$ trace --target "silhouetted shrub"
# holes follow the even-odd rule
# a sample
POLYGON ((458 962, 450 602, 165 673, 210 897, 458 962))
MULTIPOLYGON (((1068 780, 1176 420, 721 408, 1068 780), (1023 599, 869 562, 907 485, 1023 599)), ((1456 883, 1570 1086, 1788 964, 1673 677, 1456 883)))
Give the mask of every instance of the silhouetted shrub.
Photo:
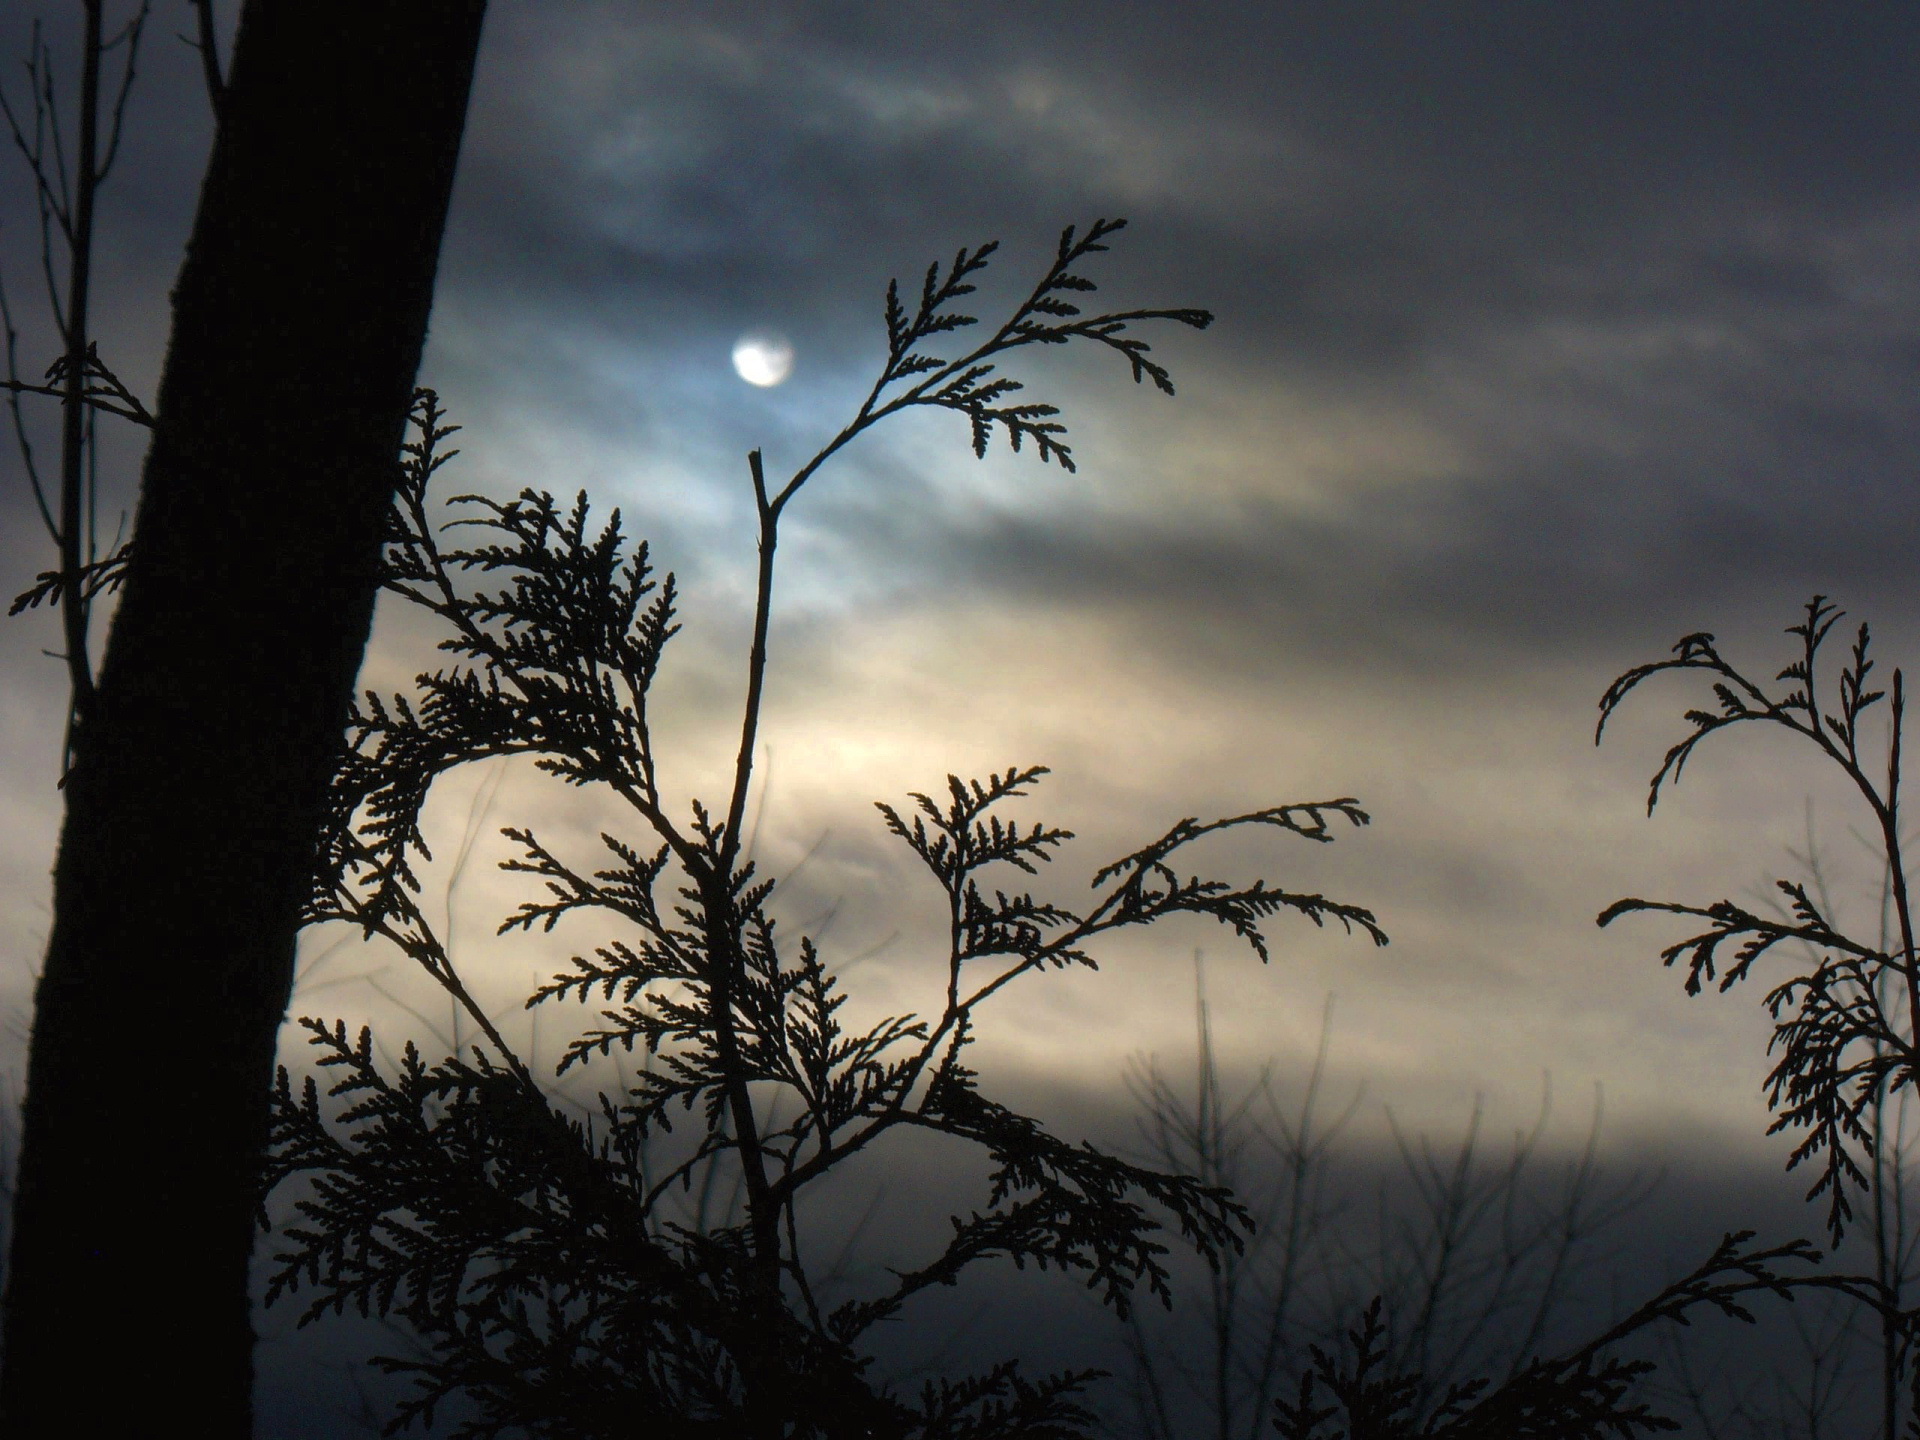
POLYGON ((1710 984, 1725 992, 1748 978, 1762 962, 1784 962, 1785 976, 1771 983, 1763 998, 1775 1026, 1768 1052, 1776 1057, 1764 1083, 1774 1119, 1768 1133, 1805 1132, 1786 1165, 1818 1167, 1807 1199, 1824 1201, 1827 1231, 1837 1246, 1855 1219, 1853 1194, 1871 1194, 1875 1275, 1859 1282, 1861 1298, 1876 1314, 1880 1336, 1881 1432, 1890 1440, 1898 1429, 1902 1377, 1910 1375, 1917 1390, 1908 1402, 1909 1434, 1920 1434, 1920 1373, 1911 1365, 1915 1322, 1903 1295, 1911 1266, 1902 1177, 1886 1170, 1886 1106, 1920 1077, 1920 961, 1900 823, 1905 682, 1896 668, 1889 692, 1874 688, 1869 627, 1863 623, 1831 679, 1819 668, 1824 646, 1843 612, 1817 594, 1787 632, 1799 643, 1770 686, 1727 662, 1710 632, 1688 633, 1673 646, 1671 658, 1634 667, 1614 681, 1602 697, 1595 743, 1626 698, 1646 681, 1664 673, 1699 673, 1708 680, 1714 706, 1684 712, 1691 732, 1668 749, 1650 784, 1647 807, 1651 816, 1668 781, 1677 783, 1700 742, 1740 724, 1756 723, 1789 733, 1840 771, 1865 807, 1883 884, 1878 933, 1869 938, 1842 928, 1810 842, 1806 876, 1776 881, 1780 907, 1769 914, 1723 899, 1704 904, 1622 898, 1597 917, 1602 927, 1631 912, 1673 913, 1705 925, 1659 952, 1668 967, 1684 964, 1689 997, 1710 984), (1886 700, 1884 741, 1865 721, 1886 700))
MULTIPOLYGON (((1269 832, 1320 843, 1368 816, 1346 796, 1186 820, 1093 873, 1090 898, 1072 903, 1024 888, 1072 836, 1007 814, 1047 772, 1021 766, 878 807, 884 824, 930 872, 949 914, 941 1009, 850 1029, 840 1017, 847 993, 810 937, 786 944, 741 831, 754 776, 779 520, 822 463, 880 419, 918 405, 964 413, 977 456, 996 432, 1071 470, 1073 459, 1055 406, 1023 401, 1003 359, 1021 346, 1096 342, 1120 353, 1135 380, 1173 387, 1132 327, 1156 319, 1204 328, 1204 310, 1132 310, 1085 316, 1073 298, 1095 288, 1077 269, 1120 225, 1065 232, 1052 265, 1010 319, 953 361, 924 347, 977 322, 953 309, 996 248, 992 243, 930 268, 912 312, 888 288, 886 364, 853 420, 777 490, 749 455, 758 524, 758 583, 737 763, 723 805, 678 807, 658 783, 650 692, 676 623, 678 592, 612 519, 596 528, 584 494, 570 508, 532 488, 510 501, 456 496, 473 545, 443 550, 428 493, 452 432, 434 394, 422 391, 385 550, 387 588, 438 618, 451 664, 419 677, 412 695, 368 696, 351 719, 307 917, 382 937, 424 968, 477 1024, 485 1043, 431 1063, 409 1042, 396 1069, 381 1065, 370 1030, 303 1019, 329 1087, 280 1071, 266 1184, 306 1180, 267 1286, 269 1302, 310 1291, 303 1321, 348 1310, 403 1319, 425 1349, 376 1362, 415 1381, 391 1429, 454 1409, 459 1436, 1025 1437, 1045 1440, 1087 1433, 1086 1371, 1031 1379, 1013 1362, 903 1396, 872 1377, 868 1338, 915 1297, 989 1259, 1070 1273, 1124 1318, 1142 1296, 1168 1302, 1173 1237, 1215 1267, 1242 1246, 1249 1213, 1220 1183, 1067 1140, 983 1093, 967 1057, 983 1006, 1039 971, 1089 964, 1102 936, 1180 915, 1210 916, 1267 958, 1266 922, 1285 913, 1386 941, 1371 912, 1321 895, 1194 873, 1183 858, 1192 842, 1227 831, 1269 832), (527 999, 595 1007, 558 1071, 638 1052, 643 1066, 576 1119, 476 1002, 420 903, 421 811, 440 778, 475 761, 516 756, 620 803, 626 829, 604 833, 598 862, 570 861, 523 826, 504 830, 519 852, 502 866, 539 882, 500 932, 546 931, 589 914, 615 928, 527 999), (985 1198, 920 1263, 837 1305, 819 1298, 799 1201, 898 1132, 958 1139, 985 1160, 985 1198), (737 1211, 682 1205, 720 1174, 740 1190, 737 1211)), ((1839 1281, 1782 1276, 1779 1265, 1816 1258, 1803 1244, 1752 1252, 1735 1236, 1697 1271, 1582 1348, 1522 1365, 1503 1384, 1454 1383, 1429 1404, 1425 1377, 1383 1360, 1378 1302, 1341 1347, 1321 1351, 1274 1423, 1291 1440, 1633 1435, 1667 1426, 1631 1393, 1646 1363, 1610 1357, 1620 1340, 1704 1304, 1740 1316, 1743 1295, 1839 1281)))
POLYGON ((1084 1426, 1080 1374, 1029 1381, 1012 1364, 903 1400, 867 1382, 860 1340, 917 1294, 990 1257, 1073 1272, 1123 1314, 1140 1292, 1167 1299, 1166 1229, 1210 1260, 1240 1243, 1246 1213, 1222 1189, 1067 1141, 982 1093, 965 1058, 980 1007, 1034 971, 1091 963, 1089 946, 1104 934, 1185 913, 1212 916, 1266 956, 1263 922, 1285 911, 1386 939, 1367 910, 1311 894, 1208 878, 1180 866, 1186 846, 1225 829, 1259 829, 1320 842, 1367 817, 1350 798, 1272 807, 1206 822, 1189 819, 1095 873, 1092 900, 1079 906, 1000 886, 1009 871, 1035 876, 1070 834, 1004 815, 1046 772, 1025 766, 880 808, 885 825, 928 867, 951 913, 944 1008, 850 1032, 838 1018, 844 991, 811 940, 782 944, 741 837, 759 717, 777 526, 784 509, 824 460, 870 425, 912 405, 965 413, 979 455, 995 430, 1070 470, 1073 462, 1055 406, 1019 401, 1001 357, 1022 345, 1094 341, 1120 352, 1134 376, 1171 393, 1170 378, 1130 329, 1147 320, 1207 325, 1202 310, 1136 310, 1085 317, 1071 298, 1095 287, 1076 270, 1119 226, 1065 233, 1052 266, 1014 316, 956 361, 929 355, 926 343, 975 323, 954 310, 995 246, 930 269, 912 313, 888 290, 886 367, 856 418, 778 492, 751 456, 760 532, 760 580, 737 773, 723 807, 676 819, 657 784, 648 694, 675 623, 676 588, 624 542, 617 516, 596 530, 584 495, 568 510, 534 489, 509 502, 460 496, 482 538, 470 549, 442 550, 427 496, 450 432, 434 395, 423 394, 387 549, 388 587, 439 617, 456 663, 388 701, 371 694, 353 719, 309 920, 348 922, 398 945, 466 1006, 488 1043, 431 1065, 409 1046, 397 1076, 381 1070, 370 1033, 306 1019, 338 1108, 281 1072, 269 1180, 312 1177, 270 1283, 269 1299, 310 1287, 308 1318, 348 1308, 401 1316, 430 1345, 431 1359, 387 1359, 420 1383, 397 1417, 402 1424, 459 1395, 472 1405, 460 1434, 627 1434, 636 1428, 712 1434, 1064 1435, 1084 1426), (650 1058, 626 1095, 602 1094, 597 1121, 568 1119, 470 995, 416 900, 421 808, 439 777, 475 760, 512 755, 623 801, 633 829, 605 836, 604 869, 575 866, 521 827, 506 831, 523 852, 505 865, 543 884, 501 929, 544 930, 592 910, 621 930, 537 991, 528 1003, 598 1002, 599 1021, 568 1048, 560 1070, 619 1049, 650 1058), (989 1166, 985 1205, 953 1223, 949 1242, 880 1291, 824 1310, 803 1264, 796 1204, 803 1193, 898 1129, 929 1131, 976 1145, 989 1166), (687 1226, 668 1202, 716 1167, 737 1177, 746 1201, 737 1221, 687 1226), (667 1134, 690 1122, 694 1139, 663 1162, 667 1134), (500 578, 499 589, 467 589, 468 574, 500 578))

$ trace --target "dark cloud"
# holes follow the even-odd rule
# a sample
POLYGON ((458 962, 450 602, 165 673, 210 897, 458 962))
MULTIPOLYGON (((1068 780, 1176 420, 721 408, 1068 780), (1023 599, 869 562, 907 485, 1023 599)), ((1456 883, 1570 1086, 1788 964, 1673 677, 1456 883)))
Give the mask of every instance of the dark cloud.
MULTIPOLYGON (((437 363, 483 387, 586 403, 589 427, 678 435, 726 486, 749 437, 706 380, 731 334, 770 315, 801 336, 815 404, 770 426, 800 451, 850 405, 874 353, 879 282, 967 241, 1004 233, 1009 288, 1058 223, 1123 210, 1136 222, 1108 269, 1115 295, 1214 305, 1222 322, 1186 355, 1189 400, 1222 429, 1261 409, 1263 393, 1363 394, 1381 418, 1414 420, 1446 450, 1405 498, 1385 498, 1357 472, 1348 498, 1309 514, 1263 497, 1256 459, 1240 507, 1208 536, 1146 515, 1135 532, 1056 537, 1066 553, 1037 564, 1016 525, 934 537, 957 566, 978 545, 987 571, 1071 589, 1085 576, 1229 613, 1268 588, 1332 596, 1383 618, 1414 611, 1453 626, 1540 626, 1539 642, 1696 592, 1798 590, 1839 564, 1882 590, 1915 528, 1904 459, 1912 450, 1919 213, 1905 163, 1916 137, 1915 21, 1897 8, 1841 18, 1796 8, 1628 6, 1552 13, 1492 7, 1287 11, 1219 4, 1169 10, 1063 5, 984 18, 939 6, 564 7, 494 18, 442 304, 467 317, 437 363), (630 353, 645 385, 624 391, 593 372, 630 353), (511 321, 511 353, 466 339, 511 321)), ((1110 422, 1110 397, 1070 383, 1088 433, 1110 422)))

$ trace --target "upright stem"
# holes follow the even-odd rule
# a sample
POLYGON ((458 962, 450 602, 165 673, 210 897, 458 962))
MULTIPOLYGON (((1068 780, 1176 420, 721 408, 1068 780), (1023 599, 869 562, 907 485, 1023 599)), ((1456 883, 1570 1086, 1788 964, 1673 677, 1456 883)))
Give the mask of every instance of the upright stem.
POLYGON ((204 80, 209 94, 209 100, 217 120, 222 109, 225 96, 225 83, 218 55, 216 27, 212 0, 192 0, 196 14, 198 37, 195 43, 200 55, 204 80))
MULTIPOLYGON (((1886 1128, 1885 1122, 1886 1090, 1883 1083, 1876 1089, 1872 1107, 1873 1161, 1873 1199, 1875 1244, 1875 1275, 1883 1300, 1896 1303, 1893 1282, 1893 1267, 1889 1253, 1888 1218, 1885 1190, 1887 1177, 1885 1160, 1886 1128)), ((1897 1440, 1898 1405, 1897 1327, 1890 1304, 1881 1309, 1881 1370, 1882 1430, 1884 1440, 1897 1440)))
MULTIPOLYGON (((1887 782, 1884 804, 1880 808, 1888 883, 1899 931, 1901 975, 1907 992, 1909 1031, 1907 1046, 1909 1061, 1920 1048, 1920 958, 1916 954, 1910 900, 1900 837, 1899 796, 1904 705, 1903 673, 1897 669, 1893 676, 1887 782)), ((1875 1166, 1874 1187, 1877 1278, 1881 1284, 1882 1422, 1886 1440, 1893 1440, 1898 1428, 1899 1394, 1898 1336, 1891 1306, 1899 1280, 1897 1256, 1889 1265, 1884 1189, 1884 1110, 1886 1094, 1883 1084, 1875 1099, 1875 1166)))
POLYGON ((92 709, 94 686, 88 647, 89 608, 82 591, 87 400, 86 395, 91 258, 97 173, 99 85, 103 39, 103 0, 83 0, 85 13, 79 143, 75 164, 76 193, 71 235, 63 385, 59 545, 62 586, 64 635, 71 690, 66 763, 73 763, 77 736, 92 709))
MULTIPOLYGON (((1197 1170, 1205 1183, 1228 1187, 1226 1140, 1218 1071, 1212 1044, 1210 1014, 1205 989, 1203 953, 1194 951, 1197 1048, 1195 1154, 1197 1170)), ((1233 1357, 1237 1258, 1230 1251, 1211 1272, 1212 1370, 1213 1405, 1217 1440, 1227 1440, 1232 1427, 1233 1407, 1230 1385, 1233 1357)))
POLYGON ((1898 1422, 1899 1408, 1898 1381, 1903 1370, 1909 1345, 1904 1330, 1894 1318, 1904 1313, 1904 1280, 1908 1261, 1907 1216, 1904 1182, 1906 1170, 1905 1093, 1894 1102, 1889 1159, 1891 1191, 1891 1234, 1887 1260, 1888 1276, 1887 1287, 1883 1292, 1883 1326, 1884 1364, 1890 1376, 1889 1387, 1890 1423, 1898 1422))
POLYGON ((779 1262, 779 1214, 759 1140, 748 1081, 744 1074, 732 1004, 735 986, 744 967, 744 952, 730 884, 718 874, 709 877, 703 889, 703 905, 707 913, 707 943, 713 976, 711 988, 716 1042, 747 1193, 756 1264, 762 1276, 777 1277, 779 1262))
POLYGON ((744 943, 733 901, 733 875, 739 859, 741 829, 750 782, 767 662, 767 645, 778 518, 777 509, 768 503, 760 450, 749 452, 759 520, 759 554, 756 607, 740 748, 716 871, 708 880, 709 947, 715 975, 714 996, 716 1028, 747 1190, 757 1259, 765 1272, 777 1271, 779 1254, 778 1211, 762 1155, 747 1082, 742 1072, 731 1002, 734 981, 744 966, 744 943))
POLYGON ((1920 1050, 1920 957, 1916 956, 1915 939, 1907 878, 1905 874, 1899 827, 1899 796, 1904 705, 1903 672, 1894 671, 1891 701, 1891 730, 1886 797, 1881 812, 1884 844, 1890 868, 1889 874, 1901 944, 1901 970, 1906 982, 1910 1027, 1908 1041, 1909 1056, 1920 1050))
POLYGON ((739 855, 741 830, 750 782, 768 657, 767 650, 779 510, 779 503, 769 501, 765 482, 761 450, 755 448, 748 457, 755 494, 759 528, 756 604, 740 745, 722 845, 723 880, 730 880, 733 866, 739 855))
MULTIPOLYGON (((763 694, 779 508, 768 500, 760 450, 748 455, 760 525, 755 615, 741 737, 733 785, 715 867, 703 886, 716 1040, 747 1196, 756 1300, 766 1311, 758 1329, 770 1346, 774 1341, 773 1321, 780 1302, 780 1209, 769 1178, 741 1056, 733 1009, 734 983, 744 979, 745 944, 734 902, 733 876, 740 859, 741 837, 763 694)), ((750 1433, 773 1436, 779 1432, 778 1356, 769 1354, 763 1367, 748 1363, 746 1381, 750 1433)))

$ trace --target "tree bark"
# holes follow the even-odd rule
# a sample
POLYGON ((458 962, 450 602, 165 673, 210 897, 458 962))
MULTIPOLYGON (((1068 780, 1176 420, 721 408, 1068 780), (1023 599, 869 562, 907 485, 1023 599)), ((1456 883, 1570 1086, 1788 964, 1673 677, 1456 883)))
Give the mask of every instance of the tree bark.
POLYGON ((485 0, 250 0, 242 16, 213 153, 174 301, 174 324, 137 514, 131 567, 74 761, 55 876, 53 930, 37 994, 0 1375, 0 1432, 10 1437, 146 1434, 179 1427, 198 1437, 246 1437, 252 1426, 248 1268, 276 1037, 290 994, 296 933, 325 792, 373 614, 380 538, 427 321, 485 0))

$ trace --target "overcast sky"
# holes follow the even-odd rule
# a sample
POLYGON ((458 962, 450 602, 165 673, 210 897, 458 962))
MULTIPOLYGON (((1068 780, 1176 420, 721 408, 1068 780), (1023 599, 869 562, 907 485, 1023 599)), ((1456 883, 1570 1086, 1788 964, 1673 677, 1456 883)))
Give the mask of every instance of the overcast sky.
MULTIPOLYGON (((1047 879, 1071 904, 1095 868, 1185 817, 1352 794, 1374 818, 1330 847, 1251 842, 1214 855, 1221 868, 1370 905, 1393 937, 1388 949, 1277 920, 1270 967, 1200 924, 1113 948, 1099 974, 1044 978, 984 1029, 987 1078, 1097 1103, 1134 1053, 1181 1054, 1191 1042, 1192 951, 1205 948, 1223 1049, 1237 1067, 1299 1065, 1334 994, 1334 1070, 1425 1125, 1457 1127, 1475 1097, 1524 1119, 1549 1074, 1570 1131, 1603 1086, 1614 1146, 1707 1156, 1761 1147, 1765 1028, 1758 990, 1688 1001, 1656 955, 1678 932, 1648 919, 1597 931, 1593 916, 1618 896, 1752 897, 1814 832, 1836 858, 1863 817, 1777 740, 1727 736, 1649 821, 1644 785, 1696 691, 1652 688, 1595 750, 1595 701, 1615 674, 1703 628, 1767 676, 1787 658, 1782 630, 1816 589, 1874 624, 1889 663, 1913 655, 1920 342, 1920 17, 1908 6, 1093 3, 671 4, 496 0, 489 17, 423 372, 464 428, 454 487, 581 489, 621 511, 683 585, 687 626, 666 662, 668 784, 712 798, 740 695, 752 551, 745 451, 790 474, 850 416, 884 356, 883 289, 964 245, 1003 240, 973 312, 992 319, 1043 270, 1062 227, 1122 215, 1131 227, 1087 269, 1113 306, 1206 306, 1217 324, 1150 335, 1180 394, 1134 386, 1112 355, 1021 355, 1013 371, 1070 423, 1078 474, 997 448, 976 462, 958 416, 911 417, 863 440, 802 496, 783 551, 758 851, 793 878, 783 915, 816 924, 873 1009, 929 1004, 939 900, 885 837, 869 802, 1016 763, 1055 769, 1029 811, 1082 835, 1047 879), (792 341, 792 378, 755 390, 732 373, 733 341, 766 328, 792 341)), ((179 5, 164 4, 150 36, 126 154, 103 199, 101 349, 149 396, 209 128, 179 5)), ((21 1017, 45 932, 62 678, 47 617, 10 621, 0 648, 0 997, 21 1017)), ((457 788, 447 825, 535 824, 586 841, 605 819, 513 770, 457 788)), ((0 165, 0 258, 35 370, 53 354, 37 300, 32 215, 18 165, 0 165)), ((538 963, 480 943, 516 892, 484 873, 485 840, 456 896, 482 981, 510 1002, 538 963)), ((0 575, 11 595, 50 561, 11 449, 0 450, 0 575)), ((379 956, 314 945, 296 1010, 365 1011, 379 956)), ((389 684, 432 662, 428 635, 382 611, 369 672, 389 684)), ((0 54, 23 54, 26 6, 0 20, 0 54)), ((122 445, 112 493, 130 505, 137 452, 122 445)))

